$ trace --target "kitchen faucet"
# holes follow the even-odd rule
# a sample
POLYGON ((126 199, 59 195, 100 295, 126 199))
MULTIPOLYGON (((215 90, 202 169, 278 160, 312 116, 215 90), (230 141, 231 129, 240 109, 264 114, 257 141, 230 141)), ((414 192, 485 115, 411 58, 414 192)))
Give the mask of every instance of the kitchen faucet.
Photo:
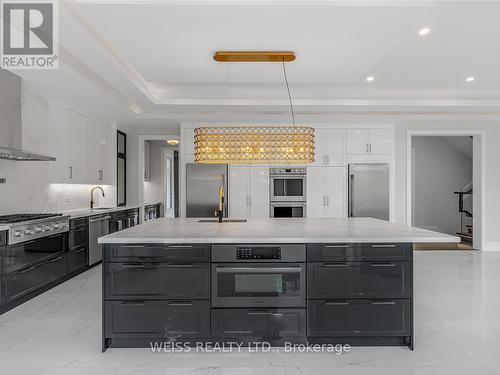
POLYGON ((218 216, 218 220, 220 224, 221 223, 223 222, 223 217, 224 209, 223 211, 224 201, 224 197, 225 195, 223 186, 221 186, 218 191, 218 208, 215 212, 215 216, 218 216))
POLYGON ((96 189, 99 189, 101 191, 102 195, 102 197, 106 197, 105 196, 104 190, 99 186, 95 186, 97 187, 92 188, 90 194, 90 208, 93 209, 94 205, 94 203, 93 194, 96 189))

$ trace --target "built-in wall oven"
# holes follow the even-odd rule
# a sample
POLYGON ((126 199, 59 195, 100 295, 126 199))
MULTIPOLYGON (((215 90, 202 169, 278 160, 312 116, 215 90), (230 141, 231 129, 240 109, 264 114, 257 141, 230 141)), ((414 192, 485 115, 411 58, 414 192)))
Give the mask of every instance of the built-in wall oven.
POLYGON ((270 218, 301 218, 306 216, 306 168, 270 168, 270 218))
POLYGON ((270 201, 283 201, 287 202, 294 201, 306 201, 306 168, 270 168, 270 201))
POLYGON ((246 308, 261 307, 265 308, 272 307, 305 307, 306 289, 305 278, 306 274, 305 259, 305 245, 272 245, 215 245, 212 249, 212 306, 221 308, 234 307, 246 308))

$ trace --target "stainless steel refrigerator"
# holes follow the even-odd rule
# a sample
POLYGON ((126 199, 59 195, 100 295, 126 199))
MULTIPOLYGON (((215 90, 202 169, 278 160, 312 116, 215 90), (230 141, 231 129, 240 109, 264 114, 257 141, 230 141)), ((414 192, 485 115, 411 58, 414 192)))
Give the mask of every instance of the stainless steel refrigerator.
POLYGON ((228 193, 228 165, 190 163, 186 165, 186 217, 214 217, 215 210, 218 208, 218 192, 220 187, 223 186, 225 191, 224 208, 224 216, 227 217, 228 209, 227 199, 228 193))
POLYGON ((389 165, 385 164, 349 164, 349 171, 348 175, 349 181, 349 217, 371 217, 385 220, 389 220, 389 165))

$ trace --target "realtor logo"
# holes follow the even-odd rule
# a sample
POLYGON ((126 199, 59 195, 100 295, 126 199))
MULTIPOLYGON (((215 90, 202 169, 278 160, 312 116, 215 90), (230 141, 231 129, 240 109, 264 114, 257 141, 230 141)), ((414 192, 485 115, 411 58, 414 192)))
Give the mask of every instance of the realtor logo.
POLYGON ((1 46, 0 67, 11 70, 18 69, 58 69, 58 2, 49 0, 43 1, 32 0, 30 1, 0 1, 1 7, 1 46))

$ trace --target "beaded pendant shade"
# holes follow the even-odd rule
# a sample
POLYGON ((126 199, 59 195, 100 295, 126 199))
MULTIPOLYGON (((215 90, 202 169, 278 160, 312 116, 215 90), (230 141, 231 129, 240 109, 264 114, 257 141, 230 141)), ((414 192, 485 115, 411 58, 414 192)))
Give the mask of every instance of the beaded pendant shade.
POLYGON ((310 127, 296 126, 245 126, 241 127, 202 127, 195 129, 195 162, 211 164, 304 164, 314 162, 314 129, 310 127))
POLYGON ((281 62, 289 100, 293 126, 250 126, 228 127, 202 127, 195 129, 195 162, 210 164, 305 164, 314 162, 314 128, 302 126, 295 126, 295 118, 285 65, 285 61, 294 61, 295 55, 291 52, 217 52, 214 56, 215 61, 254 61, 281 62))

